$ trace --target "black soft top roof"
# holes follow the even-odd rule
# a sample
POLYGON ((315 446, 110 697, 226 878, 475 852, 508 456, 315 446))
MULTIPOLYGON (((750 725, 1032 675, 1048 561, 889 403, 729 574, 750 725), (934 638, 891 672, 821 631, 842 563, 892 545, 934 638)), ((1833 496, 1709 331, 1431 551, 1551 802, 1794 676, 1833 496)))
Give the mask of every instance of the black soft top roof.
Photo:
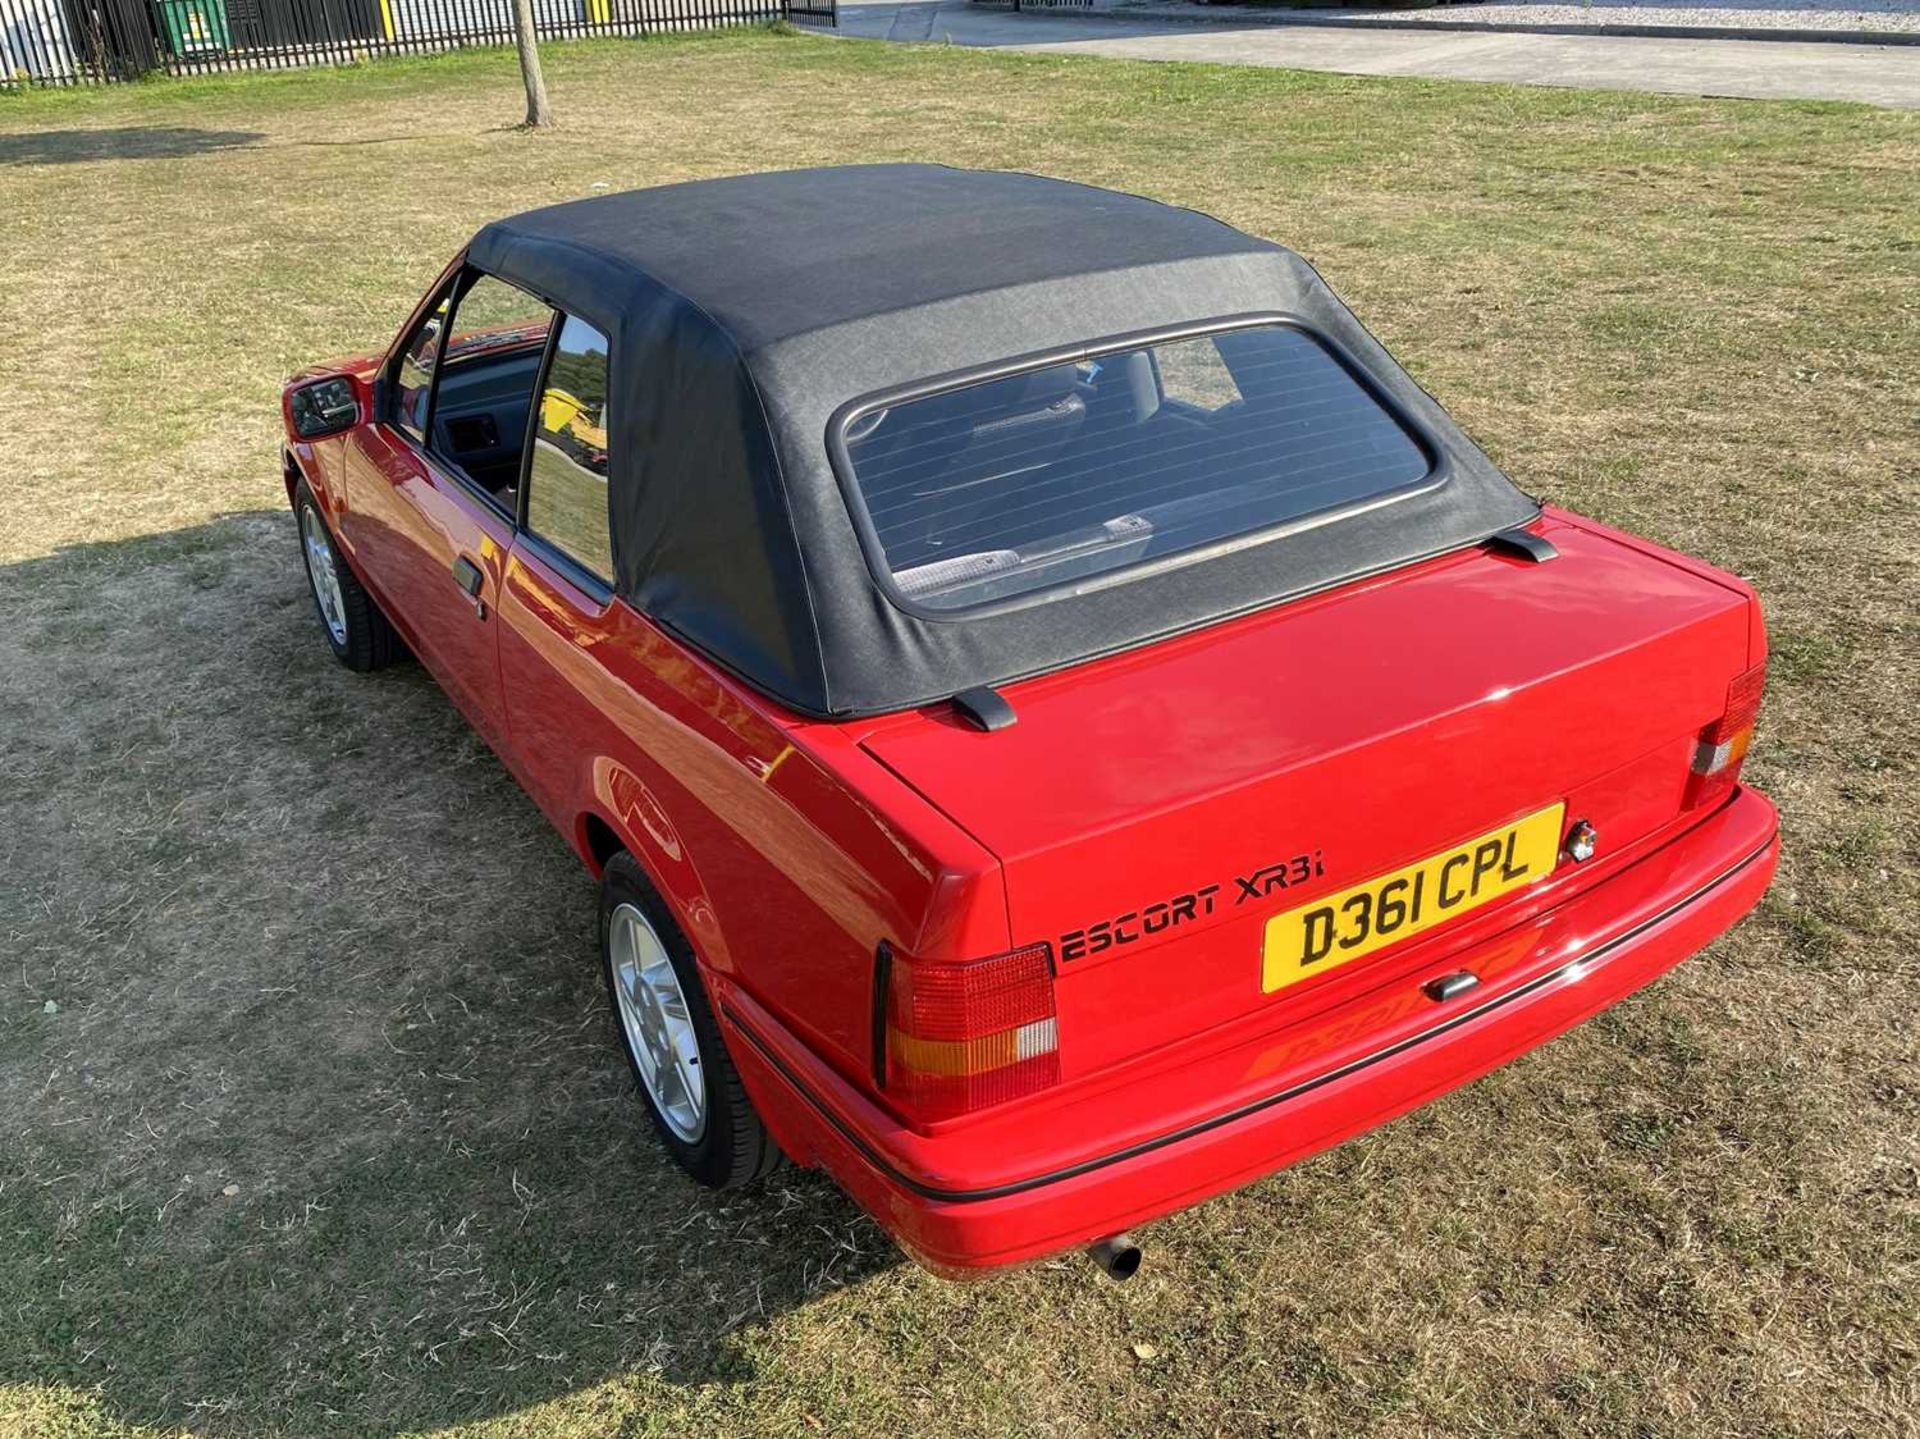
POLYGON ((814 716, 862 714, 902 708, 1070 663, 1486 537, 1537 512, 1375 342, 1299 256, 1211 218, 1137 197, 1040 177, 917 164, 790 171, 681 184, 558 205, 488 225, 471 242, 469 260, 594 323, 611 337, 610 492, 617 588, 638 607, 774 698, 814 716), (1401 412, 1433 454, 1438 484, 1381 509, 1137 574, 1084 593, 1052 593, 990 613, 934 618, 896 606, 876 580, 860 543, 854 510, 829 458, 834 412, 862 397, 1031 355, 1053 358, 1112 339, 1256 314, 1291 318, 1330 340, 1401 412))

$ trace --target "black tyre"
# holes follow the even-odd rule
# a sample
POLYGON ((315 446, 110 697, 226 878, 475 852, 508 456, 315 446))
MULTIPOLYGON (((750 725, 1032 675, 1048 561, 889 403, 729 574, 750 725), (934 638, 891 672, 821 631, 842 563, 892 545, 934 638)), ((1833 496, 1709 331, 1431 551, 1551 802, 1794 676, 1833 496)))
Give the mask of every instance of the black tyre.
POLYGON ((718 1030, 691 948, 637 862, 624 851, 610 859, 603 874, 599 929, 603 969, 617 1034, 659 1138, 680 1167, 702 1184, 719 1190, 751 1182, 779 1166, 782 1156, 751 1104, 718 1030))
POLYGON ((389 622, 342 557, 304 479, 296 486, 294 506, 300 542, 312 594, 325 636, 336 658, 352 670, 366 672, 383 668, 405 653, 404 646, 389 622))

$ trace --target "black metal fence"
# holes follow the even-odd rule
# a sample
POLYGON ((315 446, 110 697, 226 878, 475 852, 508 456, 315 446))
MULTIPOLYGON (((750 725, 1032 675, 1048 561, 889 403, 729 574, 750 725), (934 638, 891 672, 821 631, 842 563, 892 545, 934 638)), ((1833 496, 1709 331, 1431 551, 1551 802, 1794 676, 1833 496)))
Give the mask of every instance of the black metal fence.
MULTIPOLYGON (((27 84, 73 84, 127 79, 159 71, 175 75, 288 68, 353 61, 375 54, 436 52, 461 47, 511 44, 513 39, 513 0, 0 0, 0 89, 27 84)), ((532 0, 536 33, 544 39, 642 35, 789 19, 836 25, 838 0, 532 0)))

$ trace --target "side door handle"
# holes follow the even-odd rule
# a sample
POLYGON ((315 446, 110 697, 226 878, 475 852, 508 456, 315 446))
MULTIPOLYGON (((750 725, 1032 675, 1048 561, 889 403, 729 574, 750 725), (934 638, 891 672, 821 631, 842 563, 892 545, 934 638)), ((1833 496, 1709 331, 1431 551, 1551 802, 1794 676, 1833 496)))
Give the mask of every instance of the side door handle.
POLYGON ((476 617, 484 620, 486 616, 486 607, 481 595, 484 578, 483 573, 476 564, 464 554, 453 560, 452 571, 456 583, 473 603, 476 617))

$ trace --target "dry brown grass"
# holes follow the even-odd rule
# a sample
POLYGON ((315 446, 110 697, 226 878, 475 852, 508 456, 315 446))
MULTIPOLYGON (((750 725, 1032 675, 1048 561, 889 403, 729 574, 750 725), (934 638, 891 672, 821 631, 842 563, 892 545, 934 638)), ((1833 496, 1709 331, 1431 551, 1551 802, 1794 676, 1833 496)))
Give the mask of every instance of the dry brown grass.
POLYGON ((390 1433, 458 1425, 501 1435, 1130 1433, 1819 1435, 1915 1433, 1920 1185, 1914 1029, 1915 392, 1920 130, 1910 116, 1837 106, 1745 104, 743 38, 554 49, 557 134, 517 134, 512 56, 0 102, 0 1166, 0 1432, 91 1435, 180 1426, 224 1434, 390 1433), (356 680, 327 660, 298 572, 274 466, 278 380, 315 356, 384 342, 441 260, 485 218, 593 188, 817 161, 896 157, 1016 166, 1120 185, 1203 207, 1299 246, 1530 489, 1705 554, 1760 581, 1775 625, 1774 689, 1752 775, 1781 801, 1789 841, 1782 876, 1760 915, 1650 992, 1509 1069, 1369 1138, 1150 1231, 1150 1266, 1125 1289, 1094 1283, 1076 1261, 960 1288, 908 1268, 826 1182, 805 1175, 720 1201, 676 1179, 638 1126, 591 967, 590 882, 418 670, 356 680))

